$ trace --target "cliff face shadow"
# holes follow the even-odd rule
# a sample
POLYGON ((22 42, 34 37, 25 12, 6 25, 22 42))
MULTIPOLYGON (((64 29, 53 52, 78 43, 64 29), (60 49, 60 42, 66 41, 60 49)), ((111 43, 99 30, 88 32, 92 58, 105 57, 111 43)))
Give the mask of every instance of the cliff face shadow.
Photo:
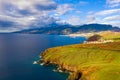
POLYGON ((80 80, 82 76, 82 73, 80 72, 73 72, 75 73, 71 73, 68 79, 69 80, 80 80))

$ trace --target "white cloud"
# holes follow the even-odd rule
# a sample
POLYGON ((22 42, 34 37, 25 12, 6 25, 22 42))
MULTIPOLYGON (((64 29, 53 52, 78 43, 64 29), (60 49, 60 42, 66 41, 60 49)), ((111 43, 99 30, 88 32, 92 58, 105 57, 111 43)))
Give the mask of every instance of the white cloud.
POLYGON ((3 33, 16 31, 20 30, 21 29, 15 28, 14 26, 11 28, 7 28, 7 29, 5 28, 1 28, 0 31, 1 32, 3 33))
POLYGON ((120 14, 120 9, 112 9, 108 10, 105 10, 97 12, 94 14, 92 15, 99 16, 104 16, 108 15, 115 14, 115 13, 120 14))
POLYGON ((76 14, 81 14, 83 12, 78 10, 74 12, 78 13, 76 14))
POLYGON ((0 0, 0 20, 8 21, 12 22, 10 21, 15 22, 13 23, 17 25, 18 26, 14 26, 12 27, 11 25, 11 29, 6 27, 5 26, 4 30, 3 28, 0 27, 1 30, 2 28, 4 31, 9 31, 7 30, 13 31, 15 28, 15 30, 19 29, 23 29, 31 27, 29 26, 31 25, 35 25, 40 26, 44 24, 47 25, 45 24, 49 24, 53 22, 51 21, 55 22, 56 18, 55 20, 52 16, 51 18, 49 14, 51 11, 57 10, 55 9, 59 6, 52 0, 0 0), (5 29, 6 28, 6 30, 5 29))
POLYGON ((27 15, 32 14, 38 14, 42 13, 46 11, 47 14, 47 11, 57 8, 57 4, 51 0, 8 0, 10 1, 6 0, 1 0, 0 6, 1 4, 0 12, 4 14, 11 15, 24 16, 25 14, 29 14, 27 15))
POLYGON ((54 5, 56 3, 54 1, 50 0, 8 0, 10 1, 6 0, 0 0, 1 5, 8 4, 12 4, 16 6, 20 9, 25 9, 26 8, 27 9, 33 7, 37 4, 39 4, 45 6, 54 5))
POLYGON ((112 7, 116 7, 120 6, 120 0, 106 0, 106 2, 108 6, 114 8, 112 7))
POLYGON ((102 22, 102 24, 111 24, 112 25, 120 28, 120 22, 118 21, 105 21, 107 22, 102 22))
POLYGON ((112 15, 114 16, 109 16, 104 18, 105 21, 118 21, 119 20, 120 22, 120 15, 112 15))
POLYGON ((73 10, 72 6, 69 4, 61 4, 63 5, 58 5, 57 9, 55 11, 55 16, 60 16, 66 14, 68 12, 73 10))
POLYGON ((83 22, 88 24, 91 23, 95 23, 106 24, 110 24, 114 26, 119 26, 120 27, 119 23, 118 23, 120 20, 120 9, 119 8, 117 9, 112 9, 106 10, 95 12, 89 12, 87 16, 86 17, 85 21, 83 22))
POLYGON ((81 21, 79 17, 77 16, 70 16, 72 17, 68 17, 70 18, 65 21, 68 23, 74 25, 80 25, 81 23, 81 21))

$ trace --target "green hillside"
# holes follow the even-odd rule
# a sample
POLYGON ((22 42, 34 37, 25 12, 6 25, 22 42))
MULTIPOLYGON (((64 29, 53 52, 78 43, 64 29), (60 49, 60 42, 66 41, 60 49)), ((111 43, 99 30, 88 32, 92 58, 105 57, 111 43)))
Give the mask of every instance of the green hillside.
POLYGON ((51 64, 50 63, 59 65, 59 68, 62 70, 72 72, 69 77, 68 79, 71 80, 120 80, 120 42, 111 42, 113 43, 96 44, 81 44, 65 46, 52 48, 47 49, 42 55, 44 62, 44 63, 49 64, 51 64))
POLYGON ((101 36, 102 36, 103 39, 108 40, 120 41, 120 32, 107 31, 104 31, 96 33, 97 34, 101 36))

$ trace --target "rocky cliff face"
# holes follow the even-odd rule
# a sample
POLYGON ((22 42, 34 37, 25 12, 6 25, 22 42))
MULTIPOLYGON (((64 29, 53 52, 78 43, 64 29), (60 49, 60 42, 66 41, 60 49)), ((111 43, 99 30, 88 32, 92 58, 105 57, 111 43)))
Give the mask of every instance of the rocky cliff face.
POLYGON ((70 66, 66 64, 62 63, 62 64, 57 63, 57 61, 54 61, 44 60, 45 65, 54 64, 58 65, 58 67, 57 71, 60 72, 65 72, 69 73, 69 75, 68 80, 80 80, 80 79, 82 75, 82 73, 78 71, 76 67, 74 66, 70 66))

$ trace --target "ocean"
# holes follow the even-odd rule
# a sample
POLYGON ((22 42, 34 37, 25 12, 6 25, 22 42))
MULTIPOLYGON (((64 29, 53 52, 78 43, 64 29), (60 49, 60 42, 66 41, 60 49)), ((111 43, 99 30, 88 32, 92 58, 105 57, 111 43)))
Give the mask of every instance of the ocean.
POLYGON ((66 80, 68 76, 69 75, 65 73, 53 72, 54 66, 42 66, 38 64, 37 65, 33 64, 33 62, 39 60, 39 57, 40 53, 44 51, 45 49, 53 47, 66 45, 75 44, 83 43, 86 39, 83 37, 78 37, 74 38, 66 36, 56 35, 50 35, 32 34, 0 34, 0 80, 66 80))

